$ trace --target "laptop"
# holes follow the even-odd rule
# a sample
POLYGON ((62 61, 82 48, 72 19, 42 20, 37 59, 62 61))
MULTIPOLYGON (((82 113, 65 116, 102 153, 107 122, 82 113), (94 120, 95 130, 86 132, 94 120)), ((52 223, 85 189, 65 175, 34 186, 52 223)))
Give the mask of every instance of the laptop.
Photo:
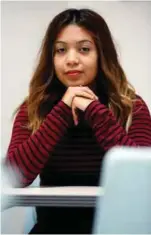
POLYGON ((99 197, 97 198, 95 215, 94 218, 93 234, 151 234, 151 148, 145 147, 136 148, 126 147, 115 147, 109 151, 106 155, 104 159, 103 168, 103 172, 100 180, 100 184, 104 189, 104 197, 99 197))

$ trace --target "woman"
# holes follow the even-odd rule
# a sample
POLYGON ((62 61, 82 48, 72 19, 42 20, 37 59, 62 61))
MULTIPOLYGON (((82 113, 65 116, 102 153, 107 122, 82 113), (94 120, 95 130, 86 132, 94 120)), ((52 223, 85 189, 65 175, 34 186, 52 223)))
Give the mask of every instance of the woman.
MULTIPOLYGON (((21 176, 21 180, 22 186, 26 186, 32 183, 38 174, 40 174, 40 186, 94 186, 98 185, 98 181, 104 153, 114 146, 151 146, 151 117, 148 109, 142 98, 136 95, 135 91, 129 83, 119 61, 109 28, 103 18, 92 10, 84 9, 79 10, 75 9, 69 9, 60 13, 53 19, 48 28, 42 46, 39 62, 31 80, 29 90, 29 94, 23 103, 19 108, 15 119, 10 143, 7 156, 7 163, 13 167, 17 168, 21 176)), ((37 223, 30 233, 91 233, 93 218, 93 209, 83 208, 37 208, 37 223)))

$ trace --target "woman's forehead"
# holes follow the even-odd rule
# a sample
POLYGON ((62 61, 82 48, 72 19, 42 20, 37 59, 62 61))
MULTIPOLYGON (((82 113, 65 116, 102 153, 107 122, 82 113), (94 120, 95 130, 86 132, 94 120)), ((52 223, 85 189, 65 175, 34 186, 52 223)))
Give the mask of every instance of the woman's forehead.
POLYGON ((87 42, 85 41, 92 43, 94 42, 93 38, 89 32, 81 27, 80 27, 76 25, 69 25, 67 26, 61 30, 61 31, 58 35, 56 41, 57 42, 66 42, 64 43, 77 42, 75 43, 80 42, 87 42))

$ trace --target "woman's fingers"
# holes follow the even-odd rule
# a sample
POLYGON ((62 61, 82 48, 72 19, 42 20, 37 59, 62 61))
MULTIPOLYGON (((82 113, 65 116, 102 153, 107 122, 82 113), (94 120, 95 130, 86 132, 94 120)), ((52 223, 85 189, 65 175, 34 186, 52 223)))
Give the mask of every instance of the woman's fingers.
MULTIPOLYGON (((76 125, 77 125, 79 121, 78 119, 78 115, 77 111, 79 110, 84 111, 87 106, 94 100, 96 100, 94 97, 94 99, 86 97, 81 97, 81 95, 78 97, 79 96, 75 96, 75 98, 73 98, 72 104, 71 109, 72 107, 72 114, 75 126, 76 125)), ((91 96, 87 94, 86 96, 91 96)))
POLYGON ((95 99, 95 95, 94 94, 83 90, 83 91, 80 90, 76 92, 75 96, 77 96, 86 98, 91 99, 95 99))
POLYGON ((72 106, 72 113, 75 126, 76 125, 78 125, 78 116, 76 112, 76 108, 74 104, 72 106))
POLYGON ((81 87, 83 91, 87 92, 88 94, 92 95, 93 98, 98 99, 98 98, 92 90, 88 87, 81 87))
POLYGON ((98 98, 95 94, 91 89, 87 87, 78 86, 76 87, 69 87, 65 93, 62 98, 62 101, 70 107, 71 107, 73 98, 77 96, 80 97, 80 96, 85 98, 92 99, 98 99, 98 98))
MULTIPOLYGON (((81 97, 93 100, 97 99, 96 98, 95 94, 88 89, 79 89, 78 91, 77 89, 75 96, 74 95, 75 99, 77 97, 81 97)), ((75 106, 73 102, 72 103, 72 107, 71 105, 72 109, 72 113, 75 126, 76 125, 78 125, 78 116, 76 110, 77 112, 77 107, 75 106)), ((83 86, 82 88, 84 88, 83 86)))

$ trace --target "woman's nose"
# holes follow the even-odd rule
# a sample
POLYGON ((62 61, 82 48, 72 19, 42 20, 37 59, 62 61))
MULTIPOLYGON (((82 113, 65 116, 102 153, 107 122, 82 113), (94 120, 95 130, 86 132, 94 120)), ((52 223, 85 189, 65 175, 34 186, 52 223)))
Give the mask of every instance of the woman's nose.
POLYGON ((71 65, 78 64, 79 63, 79 59, 78 55, 75 51, 72 51, 68 52, 66 60, 67 65, 71 65))

